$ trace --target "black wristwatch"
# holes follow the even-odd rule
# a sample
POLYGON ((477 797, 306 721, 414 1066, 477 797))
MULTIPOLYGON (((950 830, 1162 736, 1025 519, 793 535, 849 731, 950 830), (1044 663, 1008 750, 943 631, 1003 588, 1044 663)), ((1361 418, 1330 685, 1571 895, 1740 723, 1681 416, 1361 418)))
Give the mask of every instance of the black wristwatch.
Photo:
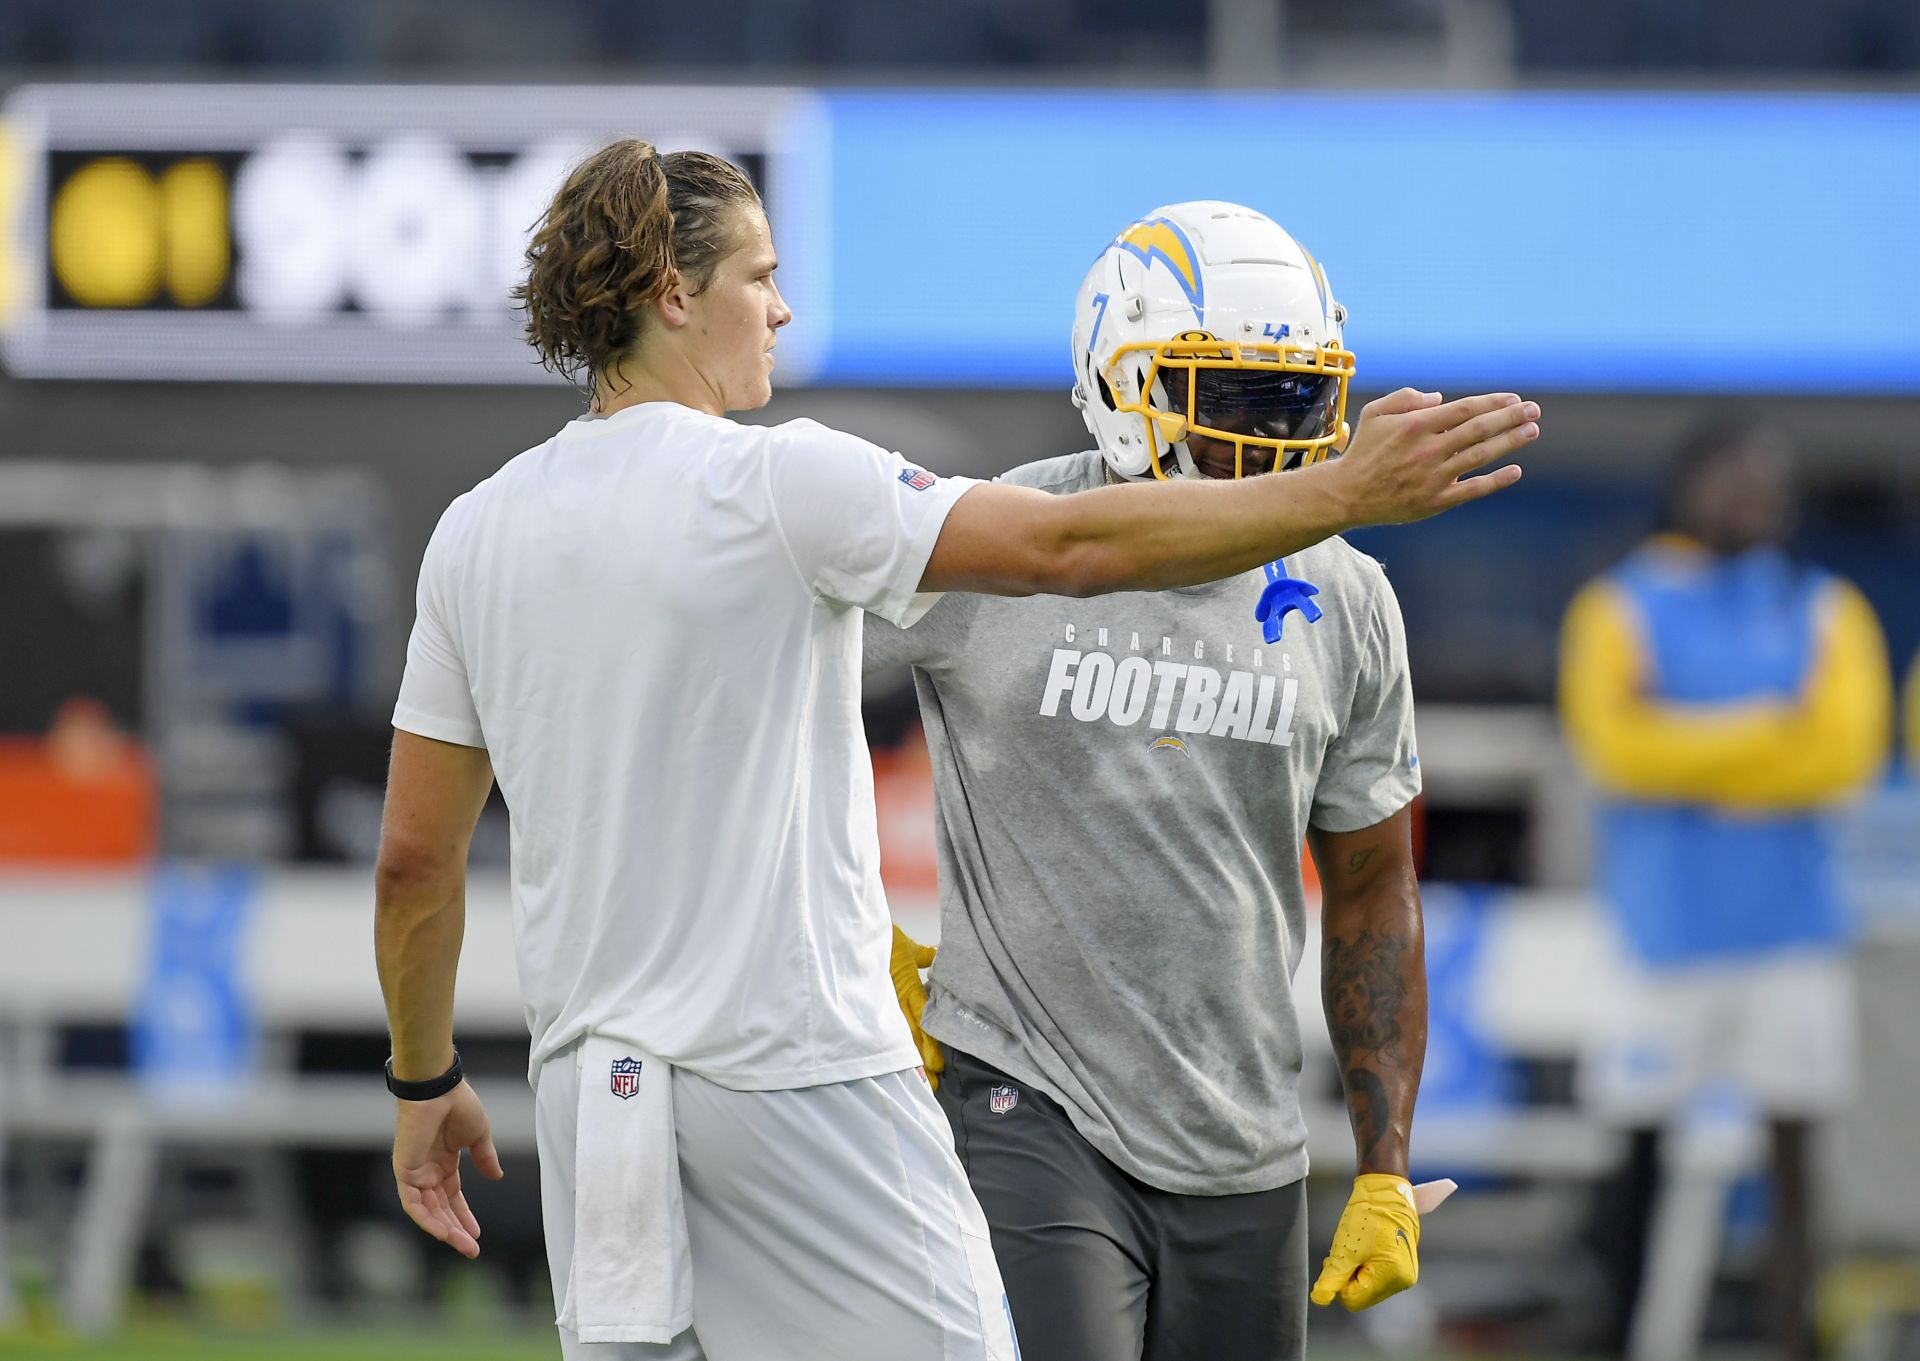
POLYGON ((386 1088, 397 1098, 409 1101, 428 1101, 444 1095, 460 1085, 463 1080, 463 1072, 460 1058, 456 1049, 451 1066, 441 1075, 427 1080, 408 1081, 395 1078, 391 1056, 385 1063, 386 1088))

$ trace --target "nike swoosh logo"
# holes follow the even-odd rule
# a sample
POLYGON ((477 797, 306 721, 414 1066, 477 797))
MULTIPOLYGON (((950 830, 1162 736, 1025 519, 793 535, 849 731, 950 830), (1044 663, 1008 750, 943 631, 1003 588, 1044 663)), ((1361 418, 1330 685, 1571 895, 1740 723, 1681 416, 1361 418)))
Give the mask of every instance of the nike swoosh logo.
POLYGON ((1411 1247, 1411 1243, 1403 1229, 1396 1229, 1396 1236, 1400 1241, 1405 1242, 1411 1247))

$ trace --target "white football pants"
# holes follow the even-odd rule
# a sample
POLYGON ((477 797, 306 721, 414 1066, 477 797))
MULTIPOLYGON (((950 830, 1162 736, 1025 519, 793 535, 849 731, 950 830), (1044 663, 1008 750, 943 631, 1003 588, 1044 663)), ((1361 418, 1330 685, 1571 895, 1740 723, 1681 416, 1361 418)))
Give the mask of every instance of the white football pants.
MULTIPOLYGON (((737 1092, 676 1068, 672 1097, 692 1266, 693 1326, 668 1344, 586 1343, 560 1329, 565 1361, 1018 1361, 1010 1314, 984 1218, 953 1149, 951 1129, 924 1080, 913 1070, 822 1086, 770 1091, 737 1092)), ((567 1288, 573 1252, 579 1044, 543 1063, 536 1080, 536 1120, 545 1234, 556 1301, 567 1288)))

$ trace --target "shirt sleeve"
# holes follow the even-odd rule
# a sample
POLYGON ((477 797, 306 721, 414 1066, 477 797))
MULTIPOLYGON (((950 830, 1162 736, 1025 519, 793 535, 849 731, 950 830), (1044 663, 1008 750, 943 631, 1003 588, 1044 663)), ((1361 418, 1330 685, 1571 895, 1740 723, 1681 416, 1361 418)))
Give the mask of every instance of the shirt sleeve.
POLYGON ((870 615, 866 618, 864 632, 864 671, 869 674, 896 666, 910 666, 934 673, 952 670, 962 655, 983 597, 973 593, 962 592, 939 596, 937 603, 916 623, 906 629, 870 615))
POLYGON ((1877 617, 1866 598, 1852 584, 1834 579, 1823 591, 1817 618, 1817 656, 1790 720, 1791 739, 1777 760, 1765 763, 1723 794, 1730 808, 1764 812, 1817 808, 1856 796, 1877 779, 1889 758, 1892 737, 1893 691, 1891 666, 1877 617))
POLYGON ((1362 666, 1347 723, 1329 749, 1316 786, 1311 822, 1314 827, 1331 832, 1348 832, 1375 825, 1409 804, 1422 788, 1415 736, 1414 707, 1404 629, 1397 598, 1380 572, 1363 653, 1362 666))
POLYGON ((904 628, 872 615, 864 621, 863 636, 864 672, 869 674, 894 667, 921 665, 928 654, 930 638, 943 612, 952 602, 943 597, 912 627, 904 628))
POLYGON ((455 744, 482 748, 486 745, 449 607, 449 593, 444 588, 445 550, 442 536, 446 522, 444 517, 423 558, 416 594, 416 617, 408 646, 407 659, 392 723, 396 729, 455 744))
POLYGON ((921 593, 918 587, 946 517, 955 502, 977 483, 974 479, 937 477, 866 441, 802 419, 775 429, 767 473, 774 517, 802 581, 817 596, 867 611, 904 628, 913 625, 939 598, 939 593, 921 593))
POLYGON ((1920 652, 1916 654, 1909 666, 1904 695, 1905 760, 1908 773, 1920 779, 1920 652))

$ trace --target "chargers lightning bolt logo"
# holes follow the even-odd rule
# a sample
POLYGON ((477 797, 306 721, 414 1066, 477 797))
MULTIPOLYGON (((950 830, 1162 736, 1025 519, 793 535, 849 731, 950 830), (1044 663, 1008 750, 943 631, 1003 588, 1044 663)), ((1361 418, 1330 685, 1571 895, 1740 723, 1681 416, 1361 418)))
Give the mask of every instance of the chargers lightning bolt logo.
POLYGON ((1172 271, 1200 320, 1204 321, 1204 283, 1201 277, 1197 255, 1183 232, 1168 218, 1151 218, 1135 223, 1114 240, 1114 246, 1133 255, 1149 267, 1157 258, 1172 271))

